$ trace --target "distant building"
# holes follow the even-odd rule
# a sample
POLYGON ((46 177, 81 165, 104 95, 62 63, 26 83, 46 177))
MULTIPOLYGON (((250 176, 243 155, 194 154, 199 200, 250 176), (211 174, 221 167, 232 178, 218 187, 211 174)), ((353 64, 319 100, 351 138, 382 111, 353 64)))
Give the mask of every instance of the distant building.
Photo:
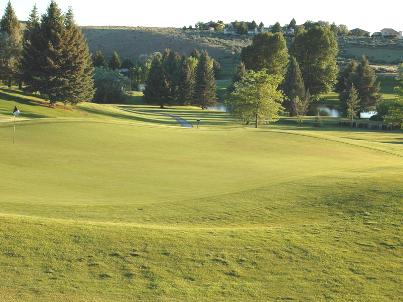
POLYGON ((383 37, 393 38, 397 38, 401 39, 403 38, 402 31, 399 32, 391 28, 385 28, 381 30, 381 33, 383 37))

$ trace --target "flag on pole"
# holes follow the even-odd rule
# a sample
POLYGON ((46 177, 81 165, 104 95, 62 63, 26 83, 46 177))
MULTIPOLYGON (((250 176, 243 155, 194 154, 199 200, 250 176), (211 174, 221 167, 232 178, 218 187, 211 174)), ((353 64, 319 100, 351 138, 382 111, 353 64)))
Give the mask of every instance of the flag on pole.
POLYGON ((19 109, 18 109, 16 105, 13 111, 13 114, 15 117, 20 115, 21 113, 19 109))

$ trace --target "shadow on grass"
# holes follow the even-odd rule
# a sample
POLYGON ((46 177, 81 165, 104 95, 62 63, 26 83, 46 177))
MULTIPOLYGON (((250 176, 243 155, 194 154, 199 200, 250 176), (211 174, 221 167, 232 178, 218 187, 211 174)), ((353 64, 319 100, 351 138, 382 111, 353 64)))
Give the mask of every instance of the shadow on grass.
POLYGON ((119 113, 110 112, 99 110, 92 108, 81 108, 79 109, 88 113, 104 116, 118 119, 123 120, 140 121, 138 122, 152 123, 159 124, 174 125, 178 124, 174 121, 170 122, 161 121, 153 119, 150 119, 138 116, 130 115, 123 114, 119 113))

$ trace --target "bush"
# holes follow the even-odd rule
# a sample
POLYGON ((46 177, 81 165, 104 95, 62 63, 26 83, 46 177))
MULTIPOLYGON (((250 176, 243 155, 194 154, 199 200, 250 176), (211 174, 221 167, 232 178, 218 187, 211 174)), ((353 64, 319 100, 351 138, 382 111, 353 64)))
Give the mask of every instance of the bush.
POLYGON ((394 110, 401 109, 399 110, 403 109, 403 101, 398 99, 393 99, 395 100, 386 100, 379 102, 376 108, 377 114, 370 119, 370 120, 377 121, 384 121, 385 117, 391 112, 394 110))
POLYGON ((94 79, 96 91, 95 95, 94 102, 99 103, 121 103, 125 102, 126 96, 126 92, 130 85, 130 80, 126 77, 116 71, 109 70, 104 68, 95 68, 94 79))

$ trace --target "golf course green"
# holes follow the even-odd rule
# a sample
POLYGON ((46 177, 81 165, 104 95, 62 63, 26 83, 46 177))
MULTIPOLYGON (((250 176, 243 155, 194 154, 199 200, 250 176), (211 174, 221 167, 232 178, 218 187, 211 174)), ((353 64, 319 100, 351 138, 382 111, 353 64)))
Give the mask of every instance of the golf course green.
POLYGON ((307 125, 301 127, 277 124, 254 129, 240 125, 225 113, 201 110, 191 107, 161 109, 144 105, 115 106, 111 105, 83 104, 75 108, 49 108, 38 99, 3 89, 0 93, 0 279, 0 301, 339 301, 399 301, 403 295, 402 287, 403 133, 328 128, 316 129, 307 125), (15 145, 12 143, 13 123, 10 113, 16 104, 22 112, 16 123, 15 145), (201 119, 201 128, 183 128, 171 115, 179 116, 194 125, 201 119))

